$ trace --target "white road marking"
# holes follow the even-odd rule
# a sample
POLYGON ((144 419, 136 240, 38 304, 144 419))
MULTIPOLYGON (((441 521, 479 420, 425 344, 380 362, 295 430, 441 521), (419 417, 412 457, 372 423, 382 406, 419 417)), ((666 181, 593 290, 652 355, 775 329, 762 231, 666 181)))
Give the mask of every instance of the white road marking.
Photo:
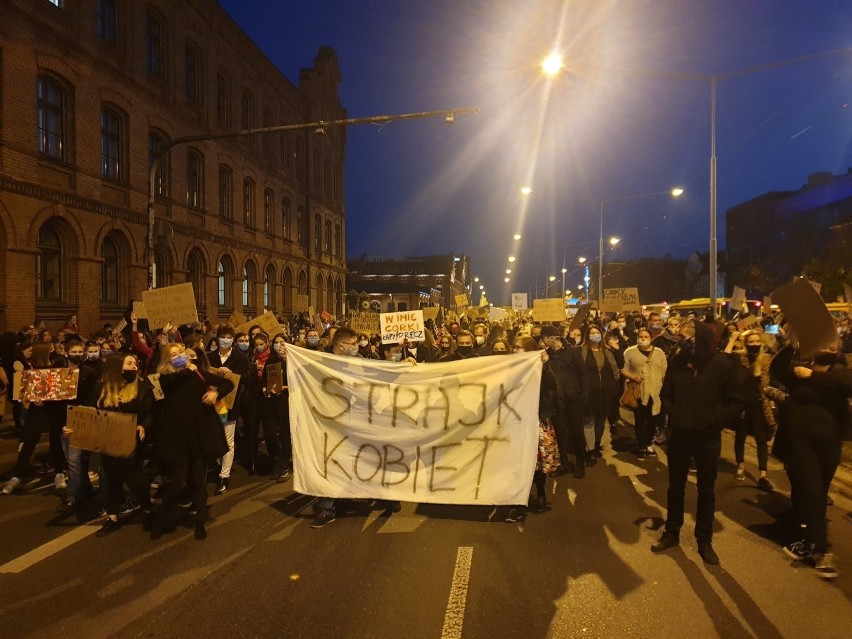
POLYGON ((473 547, 459 547, 457 554, 449 598, 445 615, 441 639, 457 639, 461 638, 472 559, 473 547))
POLYGON ((0 573, 13 573, 17 574, 43 560, 61 551, 79 541, 93 534, 99 530, 99 525, 82 525, 43 545, 0 566, 0 573))

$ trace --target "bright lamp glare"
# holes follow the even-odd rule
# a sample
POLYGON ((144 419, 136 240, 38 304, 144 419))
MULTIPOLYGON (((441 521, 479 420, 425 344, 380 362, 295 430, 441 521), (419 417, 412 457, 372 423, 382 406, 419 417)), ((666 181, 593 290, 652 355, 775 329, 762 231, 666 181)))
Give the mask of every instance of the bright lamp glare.
POLYGON ((506 269, 505 273, 508 275, 512 273, 512 270, 510 269, 506 269))
POLYGON ((609 240, 610 245, 614 246, 618 244, 620 242, 620 238, 616 237, 610 237, 609 240))
POLYGON ((478 277, 474 277, 474 282, 479 282, 479 277, 477 276, 478 277))
POLYGON ((556 280, 556 276, 554 275, 550 275, 548 280, 552 282, 556 280))
POLYGON ((503 281, 507 283, 510 282, 510 278, 509 277, 505 277, 503 281))
POLYGON ((679 187, 676 187, 671 190, 671 193, 672 197, 678 197, 682 195, 684 193, 684 189, 679 187))
POLYGON ((521 239, 521 235, 519 234, 515 234, 513 237, 513 239, 517 241, 521 239))
POLYGON ((526 195, 528 195, 532 193, 532 191, 531 187, 527 186, 523 186, 520 190, 521 194, 526 195))
POLYGON ((553 52, 544 59, 541 64, 543 72, 549 76, 554 76, 559 73, 563 66, 563 60, 561 55, 557 52, 553 52))
POLYGON ((578 262, 581 264, 585 263, 586 262, 586 258, 581 256, 581 257, 578 258, 578 262))
POLYGON ((516 258, 513 256, 509 256, 508 261, 511 262, 515 262, 516 258))

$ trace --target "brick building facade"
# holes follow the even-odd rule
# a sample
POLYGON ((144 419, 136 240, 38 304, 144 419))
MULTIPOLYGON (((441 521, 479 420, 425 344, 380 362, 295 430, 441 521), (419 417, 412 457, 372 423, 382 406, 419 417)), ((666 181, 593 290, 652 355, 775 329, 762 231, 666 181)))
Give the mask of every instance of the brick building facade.
MULTIPOLYGON (((74 312, 86 334, 119 317, 127 303, 147 287, 147 205, 149 157, 169 138, 220 134, 244 129, 345 118, 337 90, 341 77, 334 50, 323 47, 300 76, 298 88, 288 81, 214 0, 74 0, 8 0, 0 3, 0 330, 16 330, 38 317, 53 328, 74 312)), ((157 230, 155 254, 159 286, 192 281, 200 316, 222 321, 236 308, 249 317, 270 308, 287 314, 296 310, 296 295, 308 295, 314 308, 341 314, 344 305, 345 235, 343 188, 345 129, 331 127, 319 133, 305 130, 177 145, 165 156, 155 181, 157 230)))

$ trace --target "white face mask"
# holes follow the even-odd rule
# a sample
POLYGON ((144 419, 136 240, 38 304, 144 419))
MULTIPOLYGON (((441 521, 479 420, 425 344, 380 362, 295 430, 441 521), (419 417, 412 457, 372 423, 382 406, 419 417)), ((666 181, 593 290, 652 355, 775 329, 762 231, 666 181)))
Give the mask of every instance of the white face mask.
POLYGON ((485 337, 483 336, 475 336, 475 341, 477 345, 481 345, 485 343, 485 337))
POLYGON ((641 339, 639 340, 638 341, 638 345, 641 347, 646 347, 650 346, 650 342, 651 343, 649 339, 641 339))
POLYGON ((402 353, 394 353, 392 354, 391 355, 391 361, 396 362, 400 362, 402 358, 402 353))
POLYGON ((362 340, 360 341, 359 342, 359 346, 363 348, 366 348, 368 345, 368 340, 362 340))

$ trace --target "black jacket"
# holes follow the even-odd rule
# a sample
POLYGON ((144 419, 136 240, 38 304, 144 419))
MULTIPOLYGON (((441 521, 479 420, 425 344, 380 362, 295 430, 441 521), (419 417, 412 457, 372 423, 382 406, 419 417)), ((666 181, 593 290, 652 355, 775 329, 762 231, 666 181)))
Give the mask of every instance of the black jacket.
POLYGON ((701 365, 696 365, 689 351, 680 351, 669 363, 660 395, 663 409, 668 415, 672 430, 683 430, 697 432, 719 432, 725 427, 732 427, 742 412, 744 403, 739 378, 730 359, 718 353, 714 353, 701 365))
POLYGON ((239 407, 247 385, 252 381, 248 377, 250 370, 250 362, 244 353, 237 348, 232 348, 231 352, 223 365, 220 354, 218 350, 208 356, 211 367, 216 368, 220 368, 224 367, 228 369, 233 373, 240 376, 240 380, 236 398, 232 408, 228 413, 228 421, 236 421, 240 416, 240 411, 239 407))
POLYGON ((286 387, 288 383, 287 376, 287 364, 286 359, 282 359, 274 350, 270 354, 265 364, 262 377, 263 398, 261 401, 263 415, 273 417, 289 417, 289 390, 286 388, 274 394, 269 393, 268 373, 271 365, 281 364, 282 371, 283 383, 286 387))
POLYGON ((556 377, 559 397, 564 401, 572 402, 580 400, 585 402, 589 394, 589 380, 580 347, 568 347, 555 351, 548 349, 549 360, 547 364, 551 369, 556 377))
POLYGON ((228 449, 221 421, 213 407, 202 403, 202 398, 210 386, 217 389, 220 397, 227 395, 233 388, 233 384, 228 380, 198 368, 198 371, 182 370, 172 373, 161 374, 160 383, 164 393, 160 430, 157 445, 158 457, 163 461, 170 462, 178 461, 188 454, 202 453, 209 459, 222 456, 228 449))

